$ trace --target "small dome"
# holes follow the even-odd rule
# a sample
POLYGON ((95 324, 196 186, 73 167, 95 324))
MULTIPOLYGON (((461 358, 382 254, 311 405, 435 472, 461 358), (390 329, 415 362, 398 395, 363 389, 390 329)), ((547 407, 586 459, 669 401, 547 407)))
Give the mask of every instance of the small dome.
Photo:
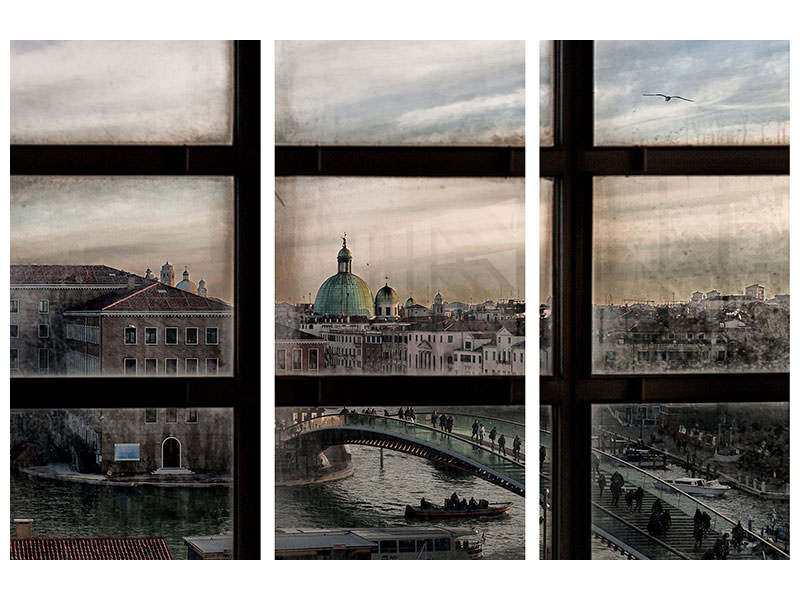
POLYGON ((416 304, 413 298, 414 297, 409 297, 405 304, 405 308, 410 308, 414 306, 416 304))
POLYGON ((189 279, 188 267, 185 267, 183 274, 183 279, 179 283, 175 285, 175 288, 192 293, 193 294, 197 294, 198 290, 197 285, 189 279))
POLYGON ((399 302, 399 298, 397 294, 393 288, 392 289, 387 283, 385 286, 378 290, 375 300, 375 304, 396 304, 399 302))
POLYGON ((443 303, 442 302, 442 298, 441 294, 437 292, 436 296, 435 294, 434 302, 437 304, 443 303))
POLYGON ((352 259, 352 253, 349 248, 343 246, 340 250, 337 255, 337 259, 352 259))

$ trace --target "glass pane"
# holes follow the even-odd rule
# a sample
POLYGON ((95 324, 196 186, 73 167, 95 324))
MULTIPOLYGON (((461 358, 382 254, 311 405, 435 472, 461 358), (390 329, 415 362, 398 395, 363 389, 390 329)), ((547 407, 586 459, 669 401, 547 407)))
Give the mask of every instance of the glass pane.
POLYGON ((599 542, 594 545, 593 558, 702 559, 788 559, 789 503, 789 434, 788 403, 729 404, 606 405, 593 407, 592 431, 592 525, 599 542))
POLYGON ((553 559, 553 486, 552 482, 553 470, 553 446, 552 442, 553 422, 553 409, 549 406, 540 406, 539 437, 539 471, 540 475, 539 484, 539 559, 553 559))
POLYGON ((209 536, 214 536, 214 548, 209 550, 208 558, 230 558, 233 544, 233 408, 177 409, 180 418, 165 430, 165 409, 124 409, 12 410, 10 415, 11 455, 11 558, 116 558, 123 559, 156 558, 189 559, 198 557, 192 548, 209 548, 209 536), (190 410, 197 414, 194 423, 182 417, 190 410), (76 543, 81 543, 80 552, 72 553, 76 543), (85 555, 96 549, 98 555, 85 555))
POLYGON ((789 144, 789 41, 599 41, 595 43, 595 144, 600 145, 625 145, 629 144, 676 145, 789 144))
POLYGON ((554 106, 553 100, 554 80, 554 66, 553 41, 539 41, 539 68, 540 82, 539 105, 539 142, 541 146, 552 146, 554 142, 553 112, 554 106))
MULTIPOLYGON (((187 358, 218 358, 219 375, 232 375, 233 358, 234 185, 231 177, 56 177, 11 177, 11 323, 18 326, 18 337, 11 342, 18 351, 18 365, 11 375, 62 376, 183 375, 187 358), (218 328, 219 344, 200 343, 184 332, 192 328, 218 328), (38 337, 39 325, 50 325, 48 338, 38 337), (157 373, 148 372, 146 360, 156 359, 157 373), (48 313, 39 312, 41 301, 47 301, 48 313), (156 332, 148 339, 146 332, 154 327, 156 332)), ((202 370, 198 375, 213 375, 202 370)))
MULTIPOLYGON (((525 555, 525 498, 504 485, 510 482, 524 493, 525 469, 525 407, 460 405, 429 407, 413 407, 327 408, 276 408, 276 506, 275 525, 278 529, 276 558, 349 558, 363 548, 367 558, 380 559, 379 547, 364 547, 364 539, 375 541, 397 539, 404 534, 413 534, 417 542, 414 558, 453 559, 477 557, 481 551, 486 559, 523 559, 525 555), (301 528, 333 529, 343 545, 338 555, 330 540, 324 544, 296 532, 301 528), (452 542, 446 551, 444 542, 427 546, 423 552, 419 540, 441 539, 444 531, 452 542), (476 420, 485 432, 482 440, 471 432, 476 420), (425 519, 424 511, 446 513, 444 517, 425 519), (328 445, 330 434, 347 445, 328 445), (520 438, 518 459, 514 458, 514 440, 520 438), (473 497, 478 506, 469 507, 473 497)), ((410 552, 414 545, 402 544, 398 552, 410 552)))
POLYGON ((788 371, 789 359, 789 177, 756 176, 747 177, 601 177, 594 181, 594 277, 593 370, 602 373, 730 371, 788 371))
POLYGON ((542 178, 540 182, 540 244, 539 248, 540 270, 540 375, 549 375, 553 374, 553 359, 552 355, 553 309, 552 287, 553 279, 553 200, 554 180, 542 178))
POLYGON ((525 374, 524 334, 524 181, 509 179, 301 178, 277 178, 276 183, 276 339, 278 351, 276 365, 277 374, 307 374, 310 361, 306 353, 313 348, 320 352, 319 372, 327 374, 393 373, 445 375, 525 374), (302 351, 301 361, 293 361, 293 348, 302 351))
POLYGON ((11 144, 230 144, 232 140, 233 94, 233 43, 225 41, 11 41, 11 144))
POLYGON ((278 41, 276 45, 276 144, 383 144, 423 145, 440 144, 495 145, 524 145, 524 41, 278 41))

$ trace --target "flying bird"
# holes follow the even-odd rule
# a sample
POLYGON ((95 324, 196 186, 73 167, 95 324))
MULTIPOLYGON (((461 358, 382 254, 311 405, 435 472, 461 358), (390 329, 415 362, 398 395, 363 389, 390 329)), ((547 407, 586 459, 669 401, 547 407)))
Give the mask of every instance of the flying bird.
POLYGON ((660 96, 664 98, 666 102, 670 101, 671 99, 675 98, 690 102, 694 102, 694 100, 688 99, 680 96, 674 95, 676 96, 671 96, 659 93, 652 93, 654 94, 647 93, 643 93, 643 96, 660 96))

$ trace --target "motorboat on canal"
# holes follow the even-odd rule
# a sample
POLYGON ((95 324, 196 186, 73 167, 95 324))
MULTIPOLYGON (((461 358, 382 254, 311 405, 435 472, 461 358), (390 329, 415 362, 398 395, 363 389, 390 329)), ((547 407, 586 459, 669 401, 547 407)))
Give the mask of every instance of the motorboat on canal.
POLYGON ((475 528, 429 527, 395 527, 348 529, 319 529, 313 528, 291 529, 277 529, 275 537, 275 560, 306 559, 327 560, 338 559, 349 560, 478 559, 483 557, 483 537, 475 528))
POLYGON ((495 503, 488 503, 488 501, 482 500, 473 508, 465 507, 467 508, 446 508, 429 502, 425 502, 418 506, 407 505, 405 511, 405 518, 465 518, 494 516, 506 514, 513 502, 495 503))
POLYGON ((657 468, 666 469, 666 459, 665 455, 649 448, 639 448, 630 446, 625 448, 622 454, 619 458, 641 468, 657 468))
POLYGON ((730 488, 730 486, 724 485, 717 480, 707 480, 699 478, 681 477, 682 478, 668 479, 665 481, 678 489, 691 495, 709 497, 722 497, 730 488))

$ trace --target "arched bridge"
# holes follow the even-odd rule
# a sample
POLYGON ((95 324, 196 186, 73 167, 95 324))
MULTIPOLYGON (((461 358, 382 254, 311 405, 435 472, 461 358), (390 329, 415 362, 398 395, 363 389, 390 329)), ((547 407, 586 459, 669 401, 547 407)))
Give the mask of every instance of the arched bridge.
MULTIPOLYGON (((447 433, 419 421, 413 422, 389 416, 350 413, 317 417, 294 425, 277 433, 276 442, 284 446, 299 445, 309 445, 322 450, 330 446, 346 444, 367 445, 405 453, 423 458, 444 466, 457 468, 520 495, 525 496, 525 467, 523 462, 513 459, 511 448, 513 437, 507 440, 507 456, 489 448, 489 441, 485 439, 483 445, 458 432, 447 433)), ((514 424, 518 428, 524 426, 514 424)))
MULTIPOLYGON (((597 460, 597 469, 610 481, 611 474, 618 471, 625 480, 622 496, 629 489, 643 488, 644 496, 641 512, 629 510, 622 498, 614 507, 608 488, 602 494, 596 484, 597 474, 592 472, 592 532, 607 543, 631 557, 641 559, 700 559, 705 551, 714 546, 715 540, 725 533, 730 534, 736 523, 701 500, 683 492, 655 475, 606 452, 593 448, 592 453, 597 460), (655 536, 648 530, 648 523, 652 506, 657 499, 671 513, 672 523, 668 531, 655 536), (709 531, 701 549, 695 549, 693 535, 693 517, 697 509, 710 515, 711 522, 709 531)), ((741 552, 731 551, 727 559, 789 559, 788 554, 752 530, 745 530, 745 544, 741 552)), ((552 446, 552 439, 549 431, 540 430, 540 444, 546 447, 548 458, 540 467, 540 484, 543 489, 550 486, 551 476, 551 463, 549 459, 552 446)))

